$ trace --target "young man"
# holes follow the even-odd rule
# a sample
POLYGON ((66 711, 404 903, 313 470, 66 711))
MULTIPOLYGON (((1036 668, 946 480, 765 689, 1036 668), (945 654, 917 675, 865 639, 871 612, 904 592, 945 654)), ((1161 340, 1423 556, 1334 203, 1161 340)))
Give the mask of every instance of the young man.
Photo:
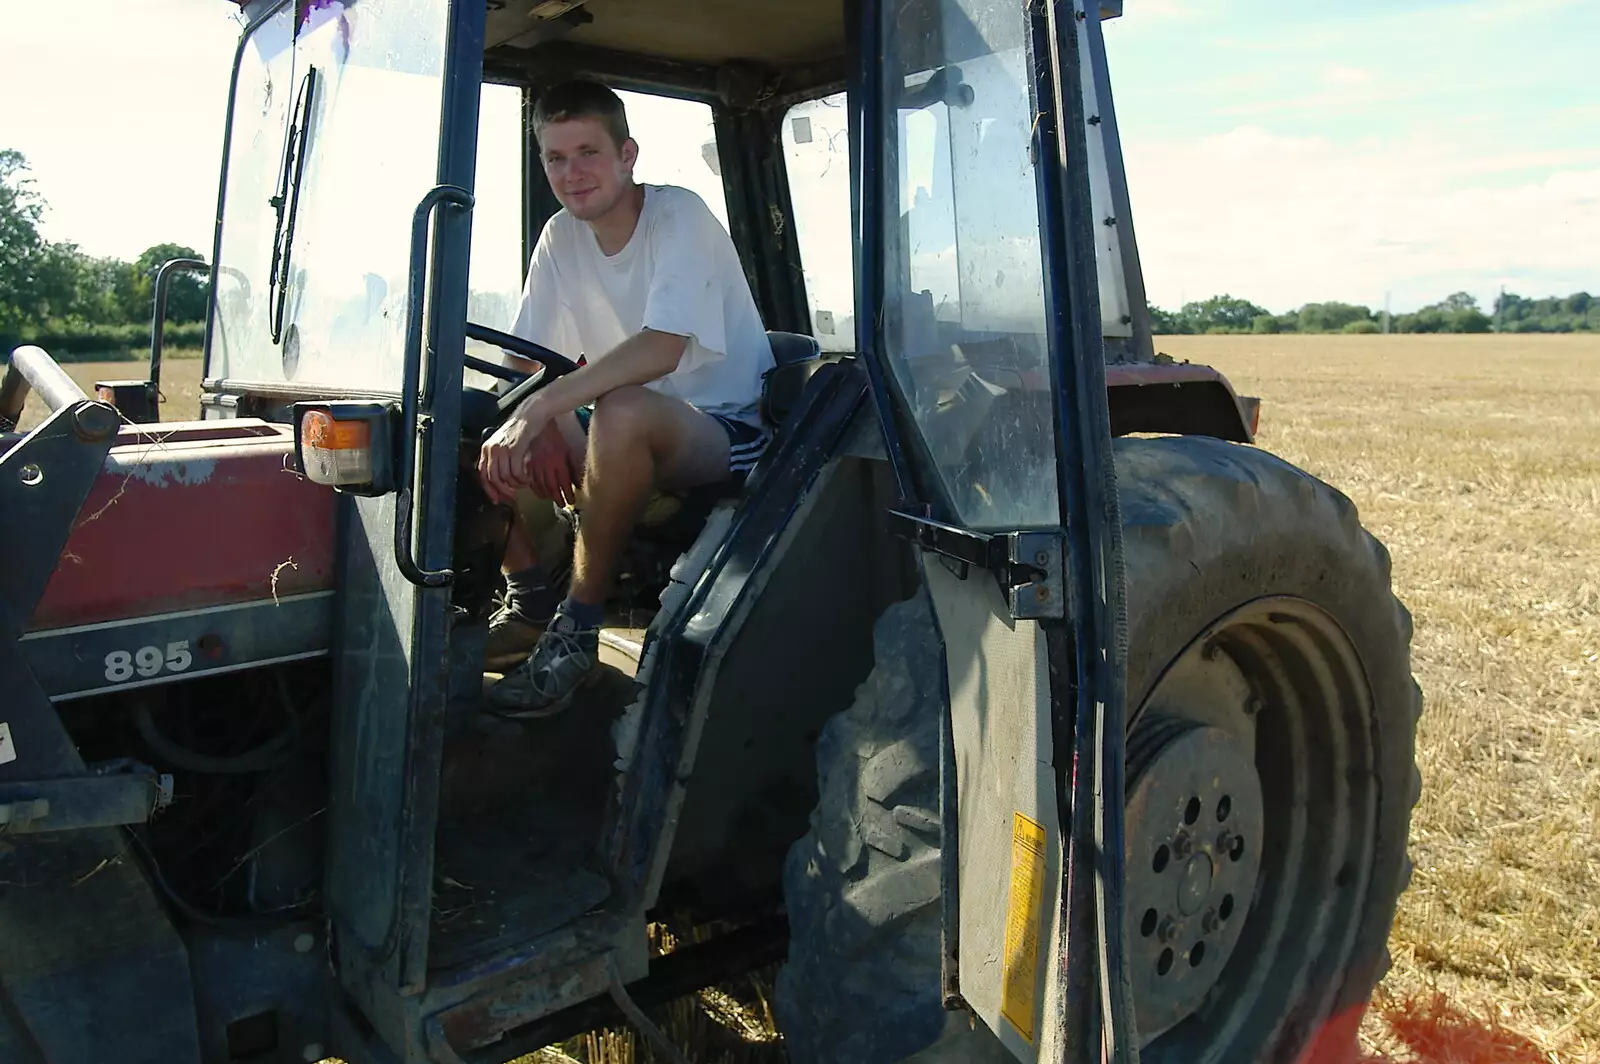
POLYGON ((770 345, 730 237, 699 197, 684 188, 636 184, 632 173, 638 153, 619 96, 599 83, 576 80, 542 93, 533 118, 544 171, 563 209, 547 223, 533 252, 514 333, 587 364, 536 392, 482 445, 479 476, 492 498, 515 504, 531 490, 546 511, 581 491, 582 505, 570 592, 550 616, 541 616, 540 599, 549 583, 522 516, 507 555, 508 602, 490 631, 498 646, 543 629, 530 655, 487 691, 488 700, 510 716, 542 716, 561 711, 596 666, 604 602, 636 519, 655 489, 682 490, 743 476, 769 442, 758 413, 761 377, 773 365, 770 345))

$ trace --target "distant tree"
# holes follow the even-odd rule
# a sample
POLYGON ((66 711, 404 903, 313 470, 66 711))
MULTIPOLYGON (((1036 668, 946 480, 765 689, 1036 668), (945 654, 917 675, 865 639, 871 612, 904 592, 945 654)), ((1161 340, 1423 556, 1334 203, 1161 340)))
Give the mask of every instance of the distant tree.
POLYGON ((1402 333, 1485 333, 1490 331, 1493 321, 1478 308, 1476 299, 1466 293, 1456 293, 1440 302, 1426 306, 1411 314, 1400 315, 1394 322, 1395 330, 1402 333))
POLYGON ((44 306, 47 267, 43 260, 45 243, 37 230, 45 208, 45 202, 34 189, 32 180, 25 176, 28 168, 25 156, 14 150, 0 150, 0 333, 10 334, 41 319, 44 306))
POLYGON ((1340 331, 1345 334, 1378 334, 1381 330, 1379 324, 1371 319, 1357 319, 1346 323, 1340 331))
POLYGON ((1303 332, 1327 333, 1344 331, 1351 323, 1374 320, 1373 312, 1366 306, 1335 302, 1307 303, 1298 312, 1299 330, 1303 332))
POLYGON ((1186 327, 1180 315, 1153 305, 1147 305, 1150 318, 1152 333, 1159 335, 1175 335, 1193 331, 1186 327))
POLYGON ((1494 308, 1494 326, 1500 331, 1517 333, 1593 331, 1600 330, 1600 304, 1589 293, 1580 291, 1561 298, 1528 299, 1509 292, 1497 296, 1494 308))
POLYGON ((133 281, 129 264, 118 259, 108 257, 100 258, 80 255, 77 274, 78 282, 78 295, 73 316, 91 324, 120 324, 129 320, 124 313, 123 300, 132 289, 133 281))
POLYGON ((1276 334, 1283 331, 1282 322, 1279 316, 1268 313, 1256 316, 1252 323, 1251 332, 1258 334, 1276 334))
POLYGON ((1243 299, 1224 294, 1203 301, 1186 303, 1180 311, 1180 317, 1190 325, 1190 331, 1200 333, 1219 331, 1247 332, 1252 329, 1257 318, 1268 313, 1265 309, 1243 299))
MULTIPOLYGON (((204 320, 207 302, 207 282, 203 277, 190 272, 184 272, 170 281, 167 305, 167 320, 177 322, 204 320)), ((148 248, 133 262, 133 269, 138 278, 135 288, 143 297, 143 315, 148 318, 152 309, 154 277, 161 265, 167 261, 180 258, 205 260, 205 256, 186 246, 169 243, 163 243, 148 248)))

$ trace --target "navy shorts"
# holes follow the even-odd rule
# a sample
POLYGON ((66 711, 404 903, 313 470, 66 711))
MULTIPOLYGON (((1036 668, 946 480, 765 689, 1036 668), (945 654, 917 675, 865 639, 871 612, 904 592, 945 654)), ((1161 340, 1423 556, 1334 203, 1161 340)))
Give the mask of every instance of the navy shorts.
MULTIPOLYGON (((707 414, 722 426, 729 438, 729 475, 733 478, 743 479, 759 461, 771 441, 770 433, 761 425, 748 423, 717 414, 707 414)), ((575 411, 582 428, 587 435, 593 407, 582 407, 575 411)))

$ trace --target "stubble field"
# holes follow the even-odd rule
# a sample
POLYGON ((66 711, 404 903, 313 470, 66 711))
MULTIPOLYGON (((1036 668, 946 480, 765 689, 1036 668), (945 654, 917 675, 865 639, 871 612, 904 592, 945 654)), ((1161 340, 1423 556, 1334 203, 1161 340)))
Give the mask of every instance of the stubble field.
MULTIPOLYGON (((1395 589, 1417 619, 1412 665, 1426 697, 1417 750, 1425 788, 1414 815, 1411 846, 1417 869, 1392 935, 1393 965, 1364 1033, 1375 1060, 1424 1064, 1522 1064, 1600 1061, 1600 478, 1600 337, 1240 337, 1162 337, 1160 351, 1224 370, 1241 392, 1263 398, 1260 444, 1350 494, 1367 526, 1393 552, 1395 589)), ((708 1037, 731 1002, 713 993, 670 1009, 672 1024, 704 1061, 782 1059, 765 1024, 749 1025, 744 1050, 729 1053, 725 1029, 708 1037)), ((165 367, 166 420, 195 417, 200 363, 176 359, 165 367)), ((630 1032, 569 1042, 567 1052, 599 1063, 634 1059, 630 1032)), ((97 378, 135 376, 136 364, 69 365, 86 388, 97 378)))
MULTIPOLYGON (((200 387, 203 364, 198 351, 169 351, 165 353, 162 366, 161 420, 168 421, 198 419, 200 387)), ((96 381, 132 380, 147 377, 148 360, 124 360, 120 361, 64 363, 63 368, 92 399, 96 381)), ((18 427, 25 431, 37 425, 47 412, 36 395, 30 395, 18 427)))
POLYGON ((1397 1059, 1442 1064, 1600 1061, 1600 530, 1600 337, 1311 337, 1164 337, 1158 346, 1173 357, 1216 365, 1244 392, 1263 397, 1260 444, 1337 486, 1355 500, 1365 525, 1392 550, 1395 590, 1416 616, 1412 666, 1425 694, 1417 754, 1425 785, 1410 835, 1416 871, 1390 941, 1395 964, 1379 995, 1383 1019, 1367 1025, 1375 1047, 1397 1059))

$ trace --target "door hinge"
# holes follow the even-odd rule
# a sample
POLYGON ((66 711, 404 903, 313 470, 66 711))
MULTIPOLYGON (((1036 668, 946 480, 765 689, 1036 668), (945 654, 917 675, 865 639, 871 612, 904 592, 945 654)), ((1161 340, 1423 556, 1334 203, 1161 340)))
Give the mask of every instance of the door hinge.
POLYGON ((1063 569, 1063 538, 1058 531, 1025 531, 982 533, 896 510, 887 511, 888 532, 951 561, 958 576, 965 579, 971 566, 987 569, 997 578, 1014 619, 1058 619, 1072 615, 1066 602, 1063 569))

